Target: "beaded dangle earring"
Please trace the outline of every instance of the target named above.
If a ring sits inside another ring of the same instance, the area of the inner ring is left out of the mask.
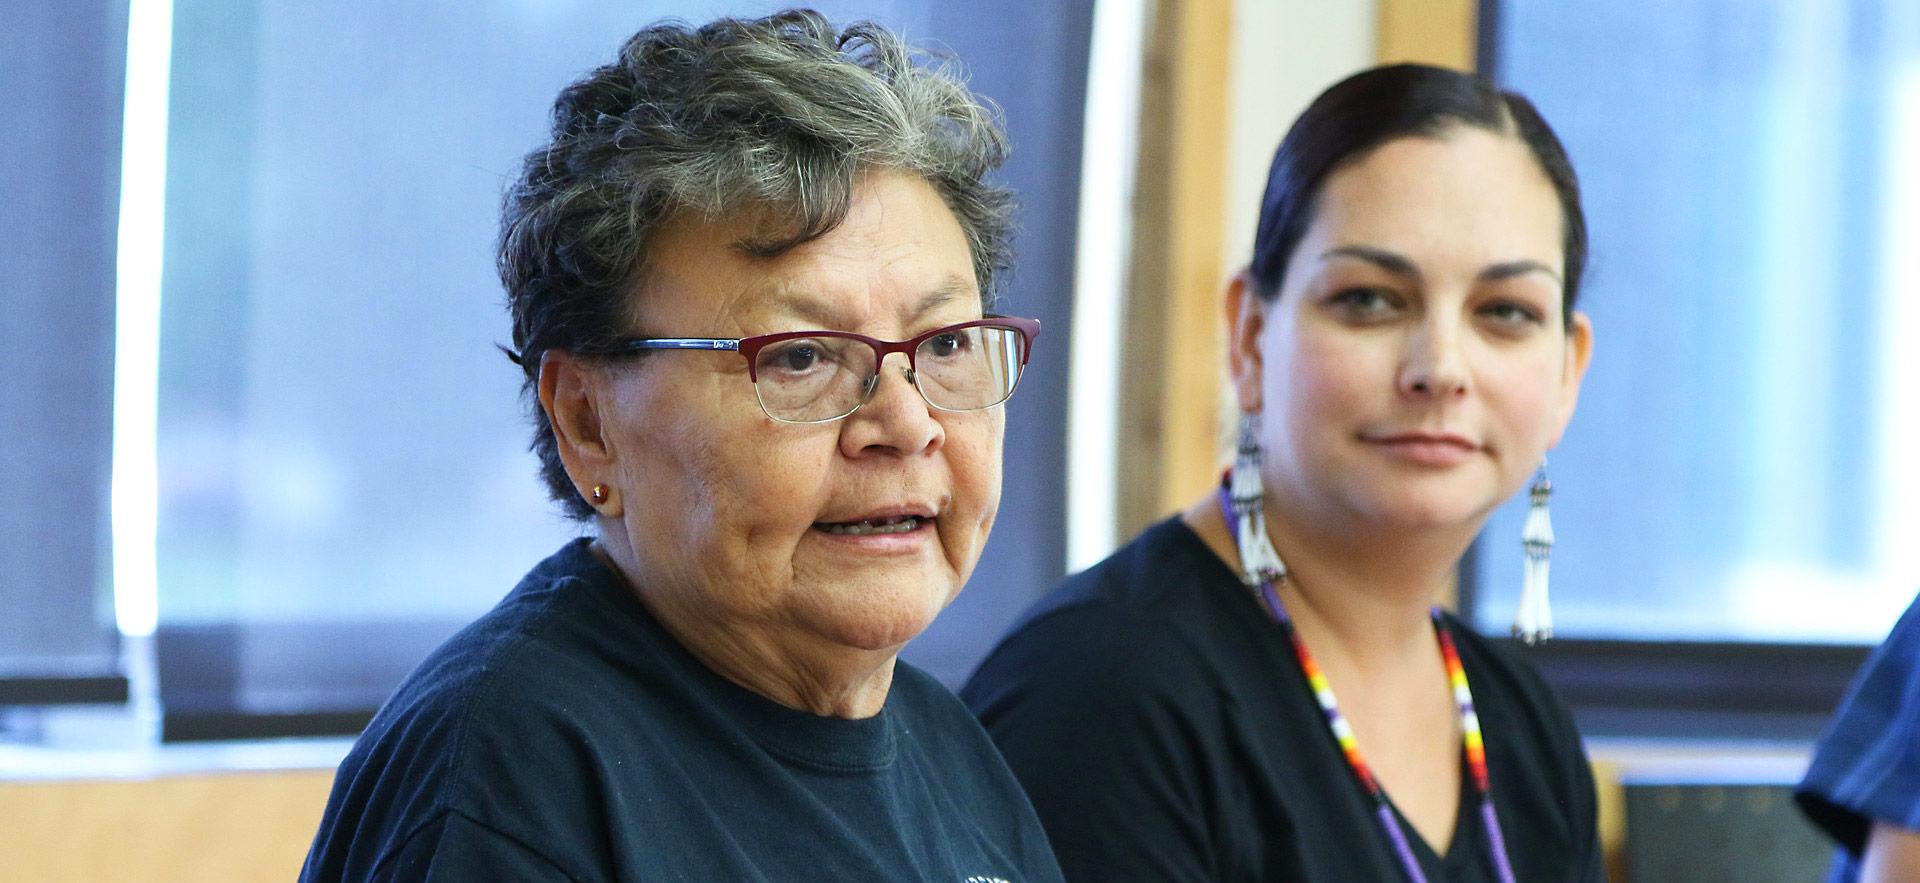
[[[1247,412],[1241,418],[1236,457],[1230,473],[1229,491],[1242,567],[1242,580],[1249,586],[1283,582],[1287,575],[1287,569],[1269,539],[1264,519],[1264,491],[1261,473],[1262,454],[1259,442],[1259,417]]]
[[[1548,507],[1552,490],[1544,458],[1530,491],[1530,508],[1523,527],[1524,573],[1521,599],[1513,630],[1514,637],[1531,646],[1552,636],[1552,622],[1548,596],[1550,556],[1554,538]]]

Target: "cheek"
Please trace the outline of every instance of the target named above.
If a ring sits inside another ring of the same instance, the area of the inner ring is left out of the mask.
[[[773,548],[775,538],[796,536],[811,525],[823,478],[828,475],[834,442],[803,432],[777,432],[795,427],[757,425],[759,421],[725,421],[712,414],[683,414],[675,420],[646,428],[631,439],[629,449],[641,452],[629,477],[643,517],[627,519],[651,537],[677,537],[676,544],[718,550],[722,559],[744,560],[750,553],[737,547]]]
[[[1277,412],[1299,434],[1335,426],[1378,407],[1367,403],[1378,399],[1380,390],[1392,390],[1391,365],[1379,366],[1379,355],[1351,340],[1344,340],[1331,335],[1299,334],[1282,345],[1269,347],[1265,392],[1270,410],[1279,405]]]
[[[721,443],[727,462],[716,482],[724,491],[736,521],[754,541],[792,538],[810,528],[826,498],[835,467],[836,435],[813,428],[773,425],[735,433]]]
[[[941,528],[941,539],[947,563],[958,578],[948,600],[972,574],[996,520],[1003,484],[1004,411],[1003,407],[986,412],[952,415],[963,419],[947,424],[947,441],[943,450],[949,471],[953,521]]]
[[[1544,347],[1491,360],[1491,369],[1480,383],[1485,399],[1500,421],[1514,437],[1513,441],[1531,453],[1535,449],[1543,450],[1556,428],[1561,396],[1561,354],[1558,348]]]
[[[1005,428],[1005,414],[1004,407],[982,412],[950,415],[944,452],[951,472],[955,507],[973,514],[984,531],[993,522],[1002,494],[1002,470]]]

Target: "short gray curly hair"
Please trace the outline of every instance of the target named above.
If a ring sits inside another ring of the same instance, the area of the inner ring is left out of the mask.
[[[934,186],[965,232],[984,308],[1010,258],[1012,200],[1008,191],[984,179],[1003,162],[1008,147],[992,104],[971,94],[953,60],[928,57],[875,23],[857,23],[838,31],[815,11],[795,10],[753,20],[721,19],[697,28],[674,19],[647,27],[627,41],[616,60],[563,89],[553,106],[551,141],[530,153],[504,199],[498,265],[513,323],[511,358],[521,366],[543,481],[569,517],[584,520],[594,515],[563,469],[552,427],[536,395],[539,367],[548,349],[591,355],[625,334],[635,288],[647,264],[649,240],[677,215],[716,217],[756,211],[787,221],[784,235],[753,245],[757,253],[773,255],[828,233],[845,219],[858,175],[878,168],[913,173]]]

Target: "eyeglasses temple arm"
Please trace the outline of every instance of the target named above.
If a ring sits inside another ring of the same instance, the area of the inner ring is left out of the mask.
[[[628,340],[621,343],[618,349],[625,350],[683,349],[718,351],[738,351],[740,347],[740,339],[670,338],[653,338]]]

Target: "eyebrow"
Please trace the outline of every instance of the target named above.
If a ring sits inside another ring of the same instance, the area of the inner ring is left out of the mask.
[[[1481,281],[1497,281],[1536,272],[1544,274],[1558,282],[1562,281],[1560,274],[1551,268],[1537,261],[1529,260],[1517,260],[1492,265],[1482,270],[1478,277]]]
[[[1423,277],[1418,268],[1410,259],[1393,252],[1367,245],[1347,245],[1328,250],[1321,255],[1322,261],[1336,257],[1348,257],[1370,263],[1390,273],[1417,281]],[[1481,281],[1498,281],[1535,272],[1543,273],[1558,282],[1562,281],[1559,273],[1543,263],[1528,259],[1523,259],[1492,264],[1483,269],[1476,278]]]

